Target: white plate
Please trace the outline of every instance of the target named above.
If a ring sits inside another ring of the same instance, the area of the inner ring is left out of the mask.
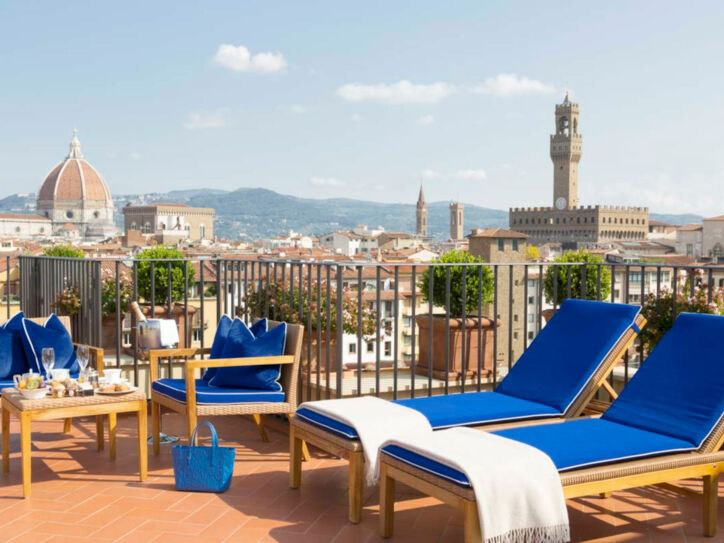
[[[96,394],[107,395],[122,395],[137,391],[139,387],[132,387],[128,390],[124,391],[104,392],[99,389],[95,391]]]

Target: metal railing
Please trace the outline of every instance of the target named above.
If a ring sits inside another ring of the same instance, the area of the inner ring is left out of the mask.
[[[7,314],[11,316],[10,292],[19,293],[20,307],[29,316],[42,316],[58,310],[58,298],[69,289],[76,289],[80,300],[78,311],[71,316],[76,339],[106,347],[106,365],[131,365],[137,383],[144,356],[136,344],[137,317],[126,310],[129,301],[138,300],[148,317],[173,318],[178,322],[181,341],[186,346],[210,347],[218,319],[223,313],[250,322],[261,317],[305,324],[305,336],[300,386],[305,400],[371,393],[394,398],[493,389],[564,299],[572,297],[641,304],[643,300],[675,315],[679,304],[696,292],[707,304],[723,301],[724,266],[675,266],[663,264],[555,263],[433,264],[401,263],[316,262],[223,258],[176,260],[113,260],[19,257],[18,285],[6,280]],[[625,356],[622,369],[611,378],[626,382],[644,356],[644,342],[639,341]],[[457,315],[450,314],[456,303],[461,309]],[[425,303],[437,295],[438,305]],[[488,282],[490,293],[479,285]]]

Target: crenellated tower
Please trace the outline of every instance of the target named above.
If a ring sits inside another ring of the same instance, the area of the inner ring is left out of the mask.
[[[452,202],[449,207],[450,211],[450,239],[454,241],[462,240],[464,239],[463,216],[464,205],[460,202]]]
[[[579,205],[578,194],[578,164],[581,158],[582,142],[582,137],[579,133],[579,105],[570,101],[567,93],[562,103],[555,106],[555,134],[550,136],[550,154],[554,168],[554,186],[553,205],[560,210],[575,208]]]

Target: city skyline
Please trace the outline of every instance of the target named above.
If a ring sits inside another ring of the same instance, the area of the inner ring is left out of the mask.
[[[0,109],[0,158],[6,166],[0,174],[0,197],[36,189],[52,166],[64,156],[69,134],[77,127],[87,157],[96,164],[114,194],[208,187],[230,190],[242,187],[263,187],[287,194],[317,198],[346,197],[413,204],[423,182],[428,201],[457,200],[494,209],[534,205],[549,200],[551,171],[547,140],[553,129],[549,113],[568,88],[582,107],[586,155],[581,167],[580,203],[647,205],[656,213],[720,214],[724,161],[717,153],[722,141],[714,131],[724,118],[720,89],[723,76],[710,68],[711,62],[688,63],[686,58],[715,59],[723,53],[721,44],[708,38],[722,19],[722,6],[707,4],[708,18],[682,10],[649,11],[645,6],[599,6],[581,13],[559,4],[478,5],[469,1],[454,12],[434,3],[372,4],[335,10],[330,2],[308,7],[292,4],[215,4],[214,8],[146,6],[142,20],[130,3],[122,11],[89,3],[66,8],[0,4],[0,64],[7,77]]]

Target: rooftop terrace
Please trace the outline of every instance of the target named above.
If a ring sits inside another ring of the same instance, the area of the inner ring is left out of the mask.
[[[346,503],[347,471],[343,462],[312,449],[312,458],[302,469],[316,471],[299,491],[288,488],[288,448],[283,426],[270,433],[270,443],[262,443],[250,419],[219,417],[212,419],[225,446],[235,446],[237,455],[231,488],[221,495],[175,491],[169,445],[163,445],[159,456],[149,455],[149,478],[144,484],[137,481],[135,419],[119,416],[118,459],[112,463],[104,452],[96,452],[94,420],[76,419],[70,434],[64,434],[62,421],[36,422],[33,427],[33,497],[24,501],[20,479],[18,427],[12,422],[10,474],[0,476],[0,540],[10,542],[165,542],[361,542],[383,541],[377,534],[378,502],[376,488],[366,491],[364,517],[359,525],[348,524]],[[607,498],[591,497],[568,501],[573,542],[682,542],[723,540],[702,537],[701,510],[698,497],[683,497],[660,487],[618,492]],[[402,487],[398,488],[397,534],[390,542],[454,542],[462,540],[462,517],[456,510]],[[164,415],[164,429],[172,434],[183,432],[182,416]],[[719,521],[724,520],[724,510],[720,506]],[[700,483],[690,483],[690,488],[696,490]]]

